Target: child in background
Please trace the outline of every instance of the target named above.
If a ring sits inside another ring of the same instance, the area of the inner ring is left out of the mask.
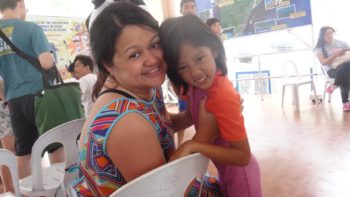
[[[206,23],[211,30],[218,36],[221,42],[223,42],[224,41],[222,35],[222,29],[221,24],[219,19],[215,18],[210,18],[208,19],[207,19]]]
[[[240,96],[235,90],[232,84],[226,76],[227,72],[224,49],[222,44],[218,37],[197,17],[193,15],[187,15],[180,17],[166,20],[161,26],[160,36],[165,60],[168,65],[168,69],[167,73],[169,78],[175,86],[184,88],[184,92],[189,96],[189,108],[187,112],[192,118],[187,121],[192,121],[196,129],[196,133],[192,140],[183,143],[173,155],[171,159],[175,159],[196,152],[203,154],[211,159],[214,163],[218,170],[220,188],[225,196],[254,197],[262,197],[260,181],[260,172],[258,164],[255,158],[251,153],[249,144],[244,124],[244,119],[241,111]]]

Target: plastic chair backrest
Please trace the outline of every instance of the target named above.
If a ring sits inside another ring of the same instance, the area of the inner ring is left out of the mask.
[[[290,60],[287,60],[282,63],[283,77],[284,80],[288,80],[292,78],[292,77],[296,77],[297,79],[301,79],[301,75],[300,75],[298,67],[294,61]]]
[[[324,69],[326,69],[325,66],[321,65],[321,69],[324,76],[326,80],[334,80],[334,78],[329,77],[328,72]]]
[[[8,150],[4,149],[0,149],[0,165],[4,165],[8,167],[10,171],[14,189],[15,189],[15,195],[18,197],[20,197],[21,196],[19,186],[18,170],[16,158],[14,154]]]
[[[79,153],[79,147],[78,149],[77,139],[80,133],[84,123],[86,119],[78,119],[63,124],[56,127],[48,131],[39,137],[33,146],[32,151],[32,176],[33,190],[44,190],[43,184],[42,169],[41,159],[42,151],[49,145],[53,143],[57,142],[62,144],[64,148],[65,160],[65,168],[63,169],[68,169],[73,166],[77,164],[78,157]],[[79,175],[76,169],[70,173],[65,173],[63,184],[66,185],[73,179]]]
[[[166,164],[155,169],[137,178],[123,186],[111,195],[110,197],[128,197],[132,196],[155,197],[176,197],[183,196],[187,188],[191,182],[195,177],[203,177],[207,169],[209,162],[208,158],[198,153],[195,153]]]

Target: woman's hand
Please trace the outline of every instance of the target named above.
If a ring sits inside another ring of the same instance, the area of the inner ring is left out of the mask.
[[[335,52],[336,57],[343,56],[346,52],[348,50],[344,49],[340,49]]]

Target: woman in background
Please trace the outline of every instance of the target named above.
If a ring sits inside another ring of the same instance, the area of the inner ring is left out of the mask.
[[[318,40],[316,45],[314,51],[317,57],[324,68],[323,68],[327,73],[330,78],[335,78],[335,83],[327,88],[327,93],[332,94],[335,88],[339,86],[340,87],[341,95],[343,106],[343,111],[350,111],[349,95],[350,89],[350,61],[345,62],[339,65],[335,69],[331,66],[338,58],[344,56],[347,50],[349,50],[349,46],[346,42],[338,40],[333,38],[335,31],[332,27],[325,26],[320,29]]]

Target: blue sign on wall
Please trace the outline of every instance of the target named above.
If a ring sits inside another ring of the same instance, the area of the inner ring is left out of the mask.
[[[212,15],[220,19],[223,28],[229,28],[234,30],[234,36],[240,36],[249,35],[283,29],[312,24],[310,0],[251,0],[231,1],[231,3],[223,4],[224,0],[211,0],[212,2],[211,14],[204,14],[199,11],[199,16],[205,16]],[[197,6],[203,7],[205,1],[197,1]],[[201,12],[210,12],[204,10]]]

